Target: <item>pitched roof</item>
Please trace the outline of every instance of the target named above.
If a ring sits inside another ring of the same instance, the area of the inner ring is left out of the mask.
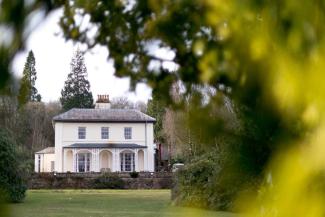
[[[67,146],[63,147],[66,148],[127,148],[131,149],[140,148],[147,148],[146,146],[142,146],[137,144],[131,143],[74,143],[74,144]]]
[[[55,152],[55,148],[53,147],[48,147],[35,153],[36,154],[54,154]]]
[[[66,112],[58,115],[53,118],[53,122],[155,122],[155,119],[145,114],[140,111],[133,109],[80,109],[74,108]]]

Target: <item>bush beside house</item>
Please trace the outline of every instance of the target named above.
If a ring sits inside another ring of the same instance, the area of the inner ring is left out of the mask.
[[[239,193],[244,193],[242,189],[248,189],[247,186],[257,186],[251,183],[248,185],[250,178],[243,176],[239,176],[237,171],[233,171],[226,166],[224,161],[221,156],[212,151],[213,152],[196,157],[196,158],[184,165],[186,166],[176,172],[172,190],[172,198],[174,203],[178,205],[196,207],[218,210],[234,210],[234,202]]]
[[[19,171],[17,159],[17,154],[14,147],[14,141],[10,138],[10,134],[6,131],[0,128],[0,188],[3,193],[2,197],[7,201],[14,202],[20,202],[24,199],[27,186],[25,181],[22,175],[22,171]]]

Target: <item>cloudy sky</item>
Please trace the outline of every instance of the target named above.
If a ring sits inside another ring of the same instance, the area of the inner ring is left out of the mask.
[[[37,78],[36,85],[39,92],[42,96],[42,100],[46,102],[58,100],[65,81],[70,70],[70,63],[73,53],[76,49],[76,46],[71,42],[67,42],[59,35],[60,31],[58,23],[62,11],[58,10],[53,12],[34,30],[27,40],[26,51],[17,54],[12,66],[15,74],[21,78],[28,51],[32,49],[34,53],[36,61]],[[129,92],[129,81],[127,78],[121,79],[114,76],[114,69],[111,63],[107,62],[107,50],[101,47],[97,47],[85,55],[85,61],[88,72],[88,76],[91,86],[91,90],[95,99],[97,98],[97,94],[109,94],[112,99],[112,97],[125,96],[134,101],[140,100],[145,101],[151,97],[151,90],[144,84],[138,84],[136,91],[133,93]]]

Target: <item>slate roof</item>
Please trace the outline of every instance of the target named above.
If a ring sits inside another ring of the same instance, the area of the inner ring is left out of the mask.
[[[66,148],[127,148],[131,149],[140,148],[147,148],[146,146],[142,146],[137,144],[131,143],[74,143],[74,144],[67,146],[63,147]]]
[[[53,147],[48,147],[35,153],[36,154],[54,154],[55,152],[55,148]]]
[[[140,111],[133,109],[78,109],[74,108],[66,112],[58,115],[53,118],[53,122],[155,122],[155,119],[145,114]]]

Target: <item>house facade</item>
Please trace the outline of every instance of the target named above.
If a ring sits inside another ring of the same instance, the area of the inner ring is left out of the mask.
[[[54,168],[55,172],[96,172],[107,171],[118,172],[147,171],[154,172],[154,143],[153,126],[155,119],[137,110],[131,109],[110,109],[108,100],[108,96],[100,96],[96,104],[95,109],[72,109],[53,118],[53,123],[55,131]]]

